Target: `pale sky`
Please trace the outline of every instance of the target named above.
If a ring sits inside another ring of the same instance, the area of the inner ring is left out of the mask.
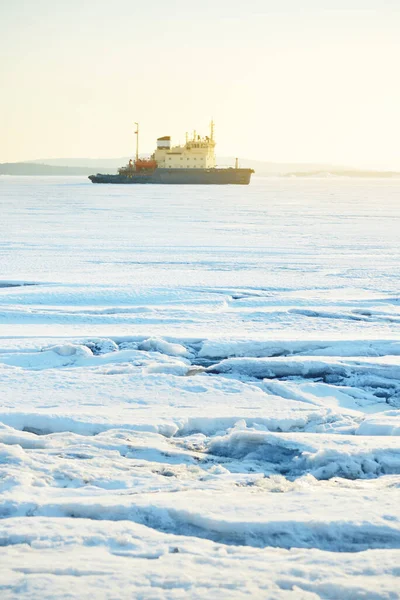
[[[0,162],[63,157],[116,157],[134,154],[134,121],[140,121],[142,153],[153,151],[158,136],[171,135],[174,142],[183,141],[187,129],[205,133],[212,116],[216,122],[217,154],[280,162],[314,162],[374,168],[400,169],[400,0],[9,0],[0,0]]]

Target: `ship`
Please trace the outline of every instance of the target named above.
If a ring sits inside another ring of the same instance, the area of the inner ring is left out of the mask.
[[[209,184],[213,185],[220,184],[225,185],[229,184],[248,185],[254,170],[249,168],[240,168],[237,158],[234,167],[220,168],[216,166],[214,130],[214,123],[211,122],[209,136],[199,136],[195,130],[192,135],[186,134],[186,141],[184,145],[171,145],[171,136],[165,136],[158,138],[155,152],[148,158],[139,158],[139,124],[135,122],[136,148],[136,160],[131,159],[127,165],[118,169],[118,174],[102,174],[90,175],[89,179],[94,183],[115,184],[193,184],[198,185]]]

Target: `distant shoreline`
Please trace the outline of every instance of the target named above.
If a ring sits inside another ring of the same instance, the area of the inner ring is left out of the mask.
[[[284,165],[276,165],[276,172],[271,164],[265,163],[265,167],[260,161],[254,161],[255,175],[266,177],[295,178],[377,178],[400,178],[400,172],[395,171],[369,170],[337,168],[328,169],[330,168],[307,169],[307,165],[302,165],[302,170],[284,170]],[[94,166],[72,166],[52,165],[30,162],[23,162],[21,163],[4,163],[0,164],[0,175],[17,176],[88,176],[99,172],[108,173],[117,173],[117,168],[113,166],[100,165],[96,167]],[[247,167],[251,165],[253,161],[243,160],[242,164]],[[231,166],[226,164],[220,166]]]

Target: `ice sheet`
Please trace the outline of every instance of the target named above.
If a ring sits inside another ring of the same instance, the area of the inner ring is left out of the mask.
[[[255,179],[251,186],[100,186],[78,178],[0,178],[0,528],[1,598],[191,598],[396,599],[400,540],[400,305],[399,182],[395,180],[298,179]]]

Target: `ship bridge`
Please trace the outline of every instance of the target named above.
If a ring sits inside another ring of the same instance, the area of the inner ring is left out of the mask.
[[[157,148],[154,154],[154,158],[159,168],[169,168],[173,169],[182,168],[188,169],[203,168],[215,168],[216,164],[215,154],[214,125],[212,122],[210,128],[210,135],[202,137],[194,131],[192,136],[186,135],[186,141],[185,145],[171,146],[171,140],[170,136],[166,136],[158,138],[157,143]]]

